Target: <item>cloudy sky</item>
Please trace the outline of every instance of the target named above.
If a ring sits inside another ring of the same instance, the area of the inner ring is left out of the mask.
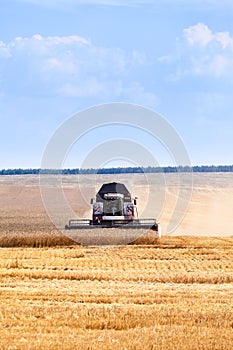
[[[233,131],[233,2],[229,0],[131,0],[0,0],[0,168],[40,167],[43,153],[49,140],[57,128],[72,115],[91,106],[113,102],[125,102],[141,105],[159,113],[173,126],[185,144],[193,165],[206,164],[232,164]],[[104,136],[93,135],[74,147],[73,153],[78,152],[67,165],[77,167],[88,152],[88,143],[92,148],[104,141]],[[168,165],[169,161],[159,145],[154,145],[151,151],[160,165]],[[149,138],[143,141],[149,148]],[[134,142],[138,142],[135,134]],[[118,132],[124,134],[119,128]]]

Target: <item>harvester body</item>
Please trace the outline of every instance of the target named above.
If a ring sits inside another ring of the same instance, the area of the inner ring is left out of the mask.
[[[66,229],[76,229],[95,228],[99,227],[106,228],[113,228],[138,229],[151,229],[157,231],[160,237],[160,228],[155,219],[139,219],[137,209],[137,197],[132,198],[130,193],[124,184],[113,182],[109,183],[103,184],[96,195],[96,198],[91,200],[92,208],[92,219],[70,219],[68,225],[65,226]]]

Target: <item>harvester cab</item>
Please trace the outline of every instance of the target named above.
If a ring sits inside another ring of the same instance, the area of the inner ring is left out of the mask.
[[[136,197],[132,202],[131,196],[124,184],[113,182],[114,183],[103,184],[96,196],[96,201],[92,200],[93,209],[92,212],[92,225],[99,224],[108,226],[112,226],[118,224],[126,224],[132,222],[137,214],[136,201]]]

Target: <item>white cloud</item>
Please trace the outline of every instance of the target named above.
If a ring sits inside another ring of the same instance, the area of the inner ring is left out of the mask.
[[[228,73],[228,69],[233,68],[232,62],[230,62],[229,58],[221,54],[218,54],[211,60],[209,68],[209,72],[213,74],[213,76],[218,77],[220,77]]]
[[[188,28],[184,29],[183,34],[184,32],[184,37],[190,46],[198,46],[205,47],[209,45],[207,44],[216,44],[220,45],[221,49],[224,50],[228,48],[232,49],[233,51],[233,38],[231,37],[229,32],[219,32],[215,33],[206,25],[202,23],[197,23],[197,24]]]
[[[169,56],[162,57],[158,60],[167,64],[176,66],[176,71],[170,75],[170,80],[178,80],[189,75],[231,79],[233,74],[233,38],[229,32],[215,32],[209,28],[205,23],[197,23],[197,24],[184,29],[183,32],[183,37],[179,38],[177,42],[177,52]]]
[[[86,80],[76,84],[74,83],[66,83],[60,88],[59,88],[57,92],[61,95],[69,97],[79,98],[102,97],[104,93],[105,94],[106,94],[106,90],[104,85],[98,81],[96,77],[88,77]]]
[[[137,103],[146,104],[152,107],[156,102],[155,94],[145,91],[141,85],[136,82],[135,74],[140,74],[140,68],[145,66],[148,62],[146,56],[137,51],[133,51],[128,53],[121,49],[117,48],[106,48],[93,45],[88,39],[76,35],[66,36],[52,36],[44,37],[39,34],[36,34],[31,37],[16,37],[12,42],[8,43],[0,42],[0,56],[4,56],[4,62],[0,58],[0,69],[2,72],[2,88],[7,90],[8,94],[14,91],[18,94],[30,95],[31,93],[38,94],[57,95],[74,98],[96,98],[103,100],[127,99]]]
[[[215,34],[215,40],[221,44],[223,50],[227,48],[231,48],[233,51],[233,38],[231,37],[229,32],[219,32]]]
[[[159,102],[157,97],[154,93],[145,91],[144,87],[140,85],[140,84],[136,82],[132,82],[132,83],[129,87],[123,88],[122,87],[121,96],[127,96],[131,102],[137,103],[145,106],[152,107],[157,106]]]
[[[42,55],[49,54],[53,50],[59,49],[59,51],[64,47],[68,48],[69,47],[79,47],[84,46],[90,44],[88,40],[82,37],[74,35],[68,36],[53,36],[43,37],[39,34],[36,34],[31,37],[16,37],[12,42],[7,45],[8,49],[13,52],[19,51],[24,52],[27,50],[30,53],[34,55]]]
[[[0,57],[10,57],[11,55],[9,49],[5,43],[1,41],[0,42]]]
[[[154,93],[146,91],[144,87],[137,82],[128,82],[126,86],[121,80],[115,81],[99,81],[94,77],[87,77],[81,84],[75,83],[66,83],[62,87],[58,89],[57,93],[64,96],[76,98],[101,98],[103,102],[108,102],[114,100],[119,100],[125,102],[129,102],[143,105],[149,107],[154,107],[158,105],[158,98]]]
[[[208,26],[202,23],[199,23],[195,25],[188,28],[184,29],[184,35],[188,42],[190,46],[199,45],[203,47],[205,46],[213,40],[213,36],[212,32],[208,27]]]

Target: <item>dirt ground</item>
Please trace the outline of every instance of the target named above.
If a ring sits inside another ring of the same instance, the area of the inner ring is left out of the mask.
[[[233,237],[232,230],[233,174],[193,174],[193,186],[187,174],[179,178],[176,174],[157,175],[89,176],[65,176],[60,179],[44,176],[39,187],[37,176],[0,176],[0,349],[35,350],[83,350],[143,350],[197,350],[227,350],[232,348],[233,340]],[[145,236],[145,242],[136,241],[137,244],[110,246],[81,246],[59,231],[71,215],[90,218],[90,201],[102,183],[111,181],[124,182],[138,199],[139,216],[158,218],[164,233],[160,240]],[[51,222],[48,213],[57,226]]]
[[[0,233],[17,232],[54,231],[55,228],[48,217],[48,213],[56,226],[63,227],[69,218],[77,217],[82,218],[91,218],[90,198],[94,197],[103,182],[117,181],[125,183],[134,196],[138,196],[138,211],[140,217],[156,218],[161,225],[163,235],[174,235],[217,236],[226,237],[233,236],[232,214],[233,202],[233,173],[194,173],[191,178],[191,174],[181,174],[179,178],[178,174],[156,174],[108,175],[100,175],[64,176],[60,179],[44,176],[39,185],[39,177],[30,175],[22,176],[0,176],[0,218],[1,222]],[[43,202],[41,197],[42,191]]]

